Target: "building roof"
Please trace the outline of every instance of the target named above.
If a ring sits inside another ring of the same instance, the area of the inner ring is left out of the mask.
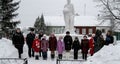
[[[100,25],[101,21],[97,21],[97,17],[91,16],[75,16],[74,22],[74,26],[91,26],[89,27],[94,26],[98,26],[96,27],[105,26],[111,26],[109,25],[110,23],[109,22],[105,22],[101,24]],[[62,16],[44,16],[45,24],[48,26],[65,26],[64,17]],[[21,22],[21,24],[17,26],[22,29],[30,27],[33,27],[35,22],[35,21],[31,22],[27,23],[29,22]]]
[[[104,26],[102,27],[106,26],[109,26],[110,28],[111,24],[110,20],[105,20],[107,21],[99,21],[97,25],[95,26],[99,27]]]
[[[98,23],[97,18],[93,16],[75,16],[74,22],[74,26],[96,26]],[[46,25],[49,26],[65,26],[65,24],[64,17],[62,16],[44,16],[45,22]]]

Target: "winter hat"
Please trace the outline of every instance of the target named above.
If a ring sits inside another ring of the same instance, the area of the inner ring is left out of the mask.
[[[67,30],[66,34],[70,34],[69,30],[68,32]]]
[[[30,31],[34,31],[34,28],[30,28]]]
[[[38,38],[40,36],[37,34],[36,33],[35,38]]]
[[[46,39],[46,36],[45,33],[41,39]]]
[[[62,39],[64,37],[60,36],[59,35],[59,39]]]

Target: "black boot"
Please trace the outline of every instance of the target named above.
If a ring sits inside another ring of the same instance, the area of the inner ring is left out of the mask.
[[[55,54],[51,54],[51,59],[54,59],[55,58]]]
[[[39,56],[37,54],[35,57],[35,60],[39,60]]]
[[[41,57],[41,50],[39,53],[39,57]]]
[[[59,54],[59,59],[62,59],[62,54]]]

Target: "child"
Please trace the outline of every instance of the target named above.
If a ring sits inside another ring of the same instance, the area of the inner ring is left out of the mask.
[[[47,53],[49,45],[48,41],[46,40],[46,36],[43,36],[42,40],[41,41],[41,48],[42,52],[43,60],[47,60]]]
[[[41,43],[38,37],[39,36],[36,36],[33,42],[33,43],[32,47],[35,53],[35,59],[38,60],[39,60],[39,52],[41,47]]]
[[[75,37],[75,39],[72,46],[72,49],[74,49],[74,59],[78,59],[78,50],[81,48],[80,43],[78,37]]]
[[[85,38],[81,40],[81,44],[82,54],[82,58],[86,60],[87,60],[87,56],[89,48],[89,39],[88,41],[87,36],[82,37]]]
[[[89,44],[90,52],[89,52],[92,57],[94,53],[94,40],[92,35],[90,33],[89,38]]]
[[[60,59],[62,59],[62,54],[64,50],[65,46],[64,48],[64,42],[62,41],[62,37],[60,36],[58,41],[57,44],[58,57]]]

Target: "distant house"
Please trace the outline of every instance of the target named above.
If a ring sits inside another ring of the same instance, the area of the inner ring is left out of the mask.
[[[96,32],[96,29],[100,29],[102,32],[106,33],[107,30],[109,30],[109,25],[106,25],[102,24],[104,25],[99,25],[100,22],[98,22],[96,17],[90,16],[75,16],[74,22],[75,32],[78,34],[91,34]],[[51,29],[50,32],[58,34],[60,34],[64,33],[65,26],[64,17],[62,16],[44,16],[45,24]]]

